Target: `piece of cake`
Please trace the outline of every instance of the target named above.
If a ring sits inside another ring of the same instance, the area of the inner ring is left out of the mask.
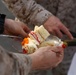
[[[47,39],[50,34],[49,33],[43,26],[42,24],[40,27],[36,26],[35,27],[34,31],[31,31],[28,35],[30,36],[26,38],[24,38],[24,40],[22,42],[22,48],[24,52],[30,54],[28,53],[32,53],[39,48],[39,45]]]
[[[50,35],[48,31],[42,26],[44,25],[39,26],[41,27],[35,26],[34,31],[31,31],[28,35],[30,36],[26,38],[24,38],[24,40],[22,42],[22,46],[23,52],[29,54],[35,52],[38,48],[48,46],[61,46],[63,43],[60,39],[58,43],[58,41],[55,41],[55,39],[48,39],[48,38]]]
[[[42,26],[44,25],[39,26],[41,27],[35,26],[34,31],[32,31],[29,33],[29,37],[32,39],[36,39],[39,43],[41,43],[46,40],[48,36],[50,36],[49,32]]]
[[[43,25],[42,25],[39,27],[36,26],[34,30],[35,33],[40,35],[44,40],[47,39],[48,36],[50,36],[49,32],[45,29]],[[42,42],[43,42],[43,41],[42,40]]]
[[[24,52],[25,53],[29,53],[27,54],[35,52],[36,49],[38,49],[37,45],[38,47],[39,43],[35,40],[33,40],[28,37],[29,38],[24,38],[24,39],[22,43],[22,48]]]

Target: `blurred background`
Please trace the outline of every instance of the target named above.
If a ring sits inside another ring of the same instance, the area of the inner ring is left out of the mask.
[[[9,11],[6,7],[2,2],[1,0],[0,1],[0,13],[6,14],[7,16],[6,17],[14,19],[14,17],[12,13],[10,12]]]
[[[4,50],[10,51],[17,52],[22,50],[21,43],[21,41],[17,41],[17,40],[11,38],[5,37],[0,36],[0,45],[4,48],[6,49]],[[6,17],[9,18],[14,19],[15,18],[13,14],[9,11],[2,1],[3,0],[0,0],[0,13],[5,14],[6,14]]]

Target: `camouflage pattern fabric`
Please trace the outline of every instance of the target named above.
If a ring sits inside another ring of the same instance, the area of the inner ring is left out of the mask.
[[[58,17],[62,22],[62,23],[66,25],[66,27],[68,27],[71,31],[76,32],[76,0],[4,0],[4,1],[9,9],[10,10],[14,13],[17,18],[19,18],[19,20],[23,21],[23,22],[28,24],[29,26],[33,28],[35,24],[36,25],[44,24],[44,22],[52,15],[54,15]],[[53,74],[56,75],[67,75],[68,70],[71,63],[72,58],[74,54],[76,51],[76,47],[68,47],[67,49],[66,47],[64,59],[62,63],[57,67],[54,69],[53,70]],[[47,73],[43,74],[43,75],[47,75],[45,74]],[[48,71],[43,71],[46,72]]]
[[[17,53],[13,53],[5,52],[7,51],[0,46],[0,75],[28,75],[29,72],[31,67],[31,58],[30,60],[29,56],[22,54]]]

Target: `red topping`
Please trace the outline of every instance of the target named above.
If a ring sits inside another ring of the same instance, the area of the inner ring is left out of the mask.
[[[40,44],[40,42],[36,34],[36,32],[35,34],[32,30],[30,33]]]
[[[62,48],[66,48],[66,45],[64,44],[63,43]]]
[[[28,53],[28,51],[24,49],[23,48],[23,53],[26,54]]]

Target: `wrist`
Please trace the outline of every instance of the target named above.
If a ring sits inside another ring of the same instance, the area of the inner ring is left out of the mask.
[[[0,14],[0,33],[1,35],[4,31],[4,27],[5,19],[6,15],[4,14]]]
[[[40,67],[42,59],[41,55],[40,57],[36,54],[32,53],[34,54],[31,54],[29,55],[32,60],[31,70],[32,69],[33,70],[40,69],[41,65]]]
[[[34,70],[36,66],[36,60],[34,55],[33,54],[29,54],[29,55],[32,60],[32,62],[31,69]]]
[[[9,21],[9,19],[5,18],[4,27],[4,28],[8,25]]]

